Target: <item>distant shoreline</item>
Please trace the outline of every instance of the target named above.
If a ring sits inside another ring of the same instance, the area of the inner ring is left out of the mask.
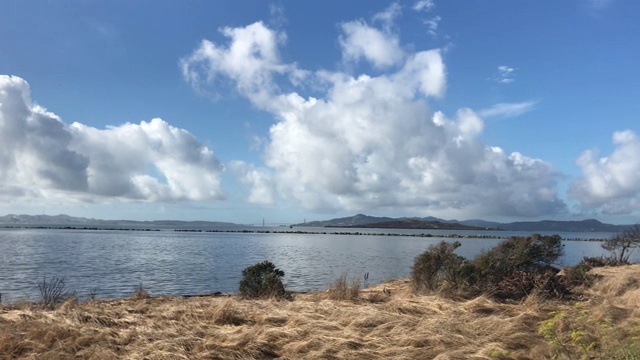
[[[341,235],[360,236],[364,235],[369,236],[406,237],[433,238],[470,239],[492,239],[497,240],[506,238],[507,236],[473,234],[442,234],[420,233],[414,234],[382,232],[383,233],[351,231],[317,231],[295,230],[277,230],[239,229],[235,230],[231,229],[165,229],[143,228],[126,228],[106,227],[84,226],[49,226],[39,225],[29,226],[23,225],[19,226],[15,225],[0,225],[0,229],[28,229],[51,230],[68,230],[91,231],[121,231],[144,232],[176,232],[199,233],[236,233],[259,234],[289,234],[312,235]],[[604,238],[562,238],[566,241],[588,241],[601,242],[607,240]],[[472,229],[479,231],[504,231],[493,229]],[[433,230],[450,230],[448,229],[430,229]],[[405,229],[408,230],[421,230],[419,229]],[[370,228],[360,227],[363,229],[372,229]],[[349,227],[354,229],[359,227]],[[505,231],[506,235],[510,231]],[[530,233],[536,233],[535,230]],[[326,228],[333,228],[329,226]]]

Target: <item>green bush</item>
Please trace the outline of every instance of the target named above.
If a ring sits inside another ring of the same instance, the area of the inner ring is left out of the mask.
[[[596,267],[612,266],[619,265],[615,259],[601,256],[599,257],[584,257],[577,265],[570,267],[564,269],[564,282],[567,286],[572,288],[580,286],[591,286],[598,277],[597,275],[590,273],[590,270]]]
[[[455,249],[462,245],[459,241],[448,243],[443,241],[437,244],[432,245],[415,259],[411,274],[414,289],[419,292],[425,292],[437,290],[452,290],[461,288],[468,283],[468,279],[474,270],[469,262],[461,256],[454,253]]]
[[[561,241],[561,237],[557,235],[545,236],[537,234],[525,237],[511,237],[501,242],[493,248],[483,253],[473,261],[475,268],[475,285],[478,290],[498,298],[509,299],[519,299],[533,292],[537,292],[542,295],[562,296],[566,291],[555,276],[559,271],[552,266],[563,253],[563,245]]]
[[[412,270],[412,278],[415,290],[419,292],[456,290],[468,296],[473,296],[483,293],[502,299],[520,299],[535,291],[544,296],[563,296],[568,290],[556,275],[558,271],[552,265],[564,253],[560,235],[546,236],[535,234],[527,237],[512,237],[503,241],[493,248],[483,253],[471,262],[453,252],[462,244],[458,242],[450,243],[443,242],[431,246],[416,258]]]
[[[239,291],[242,297],[247,298],[282,298],[287,296],[284,285],[281,279],[285,274],[282,270],[276,268],[274,264],[269,261],[264,261],[255,264],[244,269],[242,272],[243,277],[239,285]]]
[[[550,268],[555,261],[563,254],[563,246],[561,242],[561,237],[557,235],[545,236],[534,234],[526,237],[511,237],[501,242],[493,248],[483,253],[474,260],[481,277],[486,281],[497,283],[514,272],[519,271],[527,273],[536,272],[540,272]]]
[[[582,262],[577,265],[570,267],[564,269],[564,273],[565,283],[566,284],[572,287],[581,286],[581,285],[590,286],[593,282],[596,277],[588,272],[592,269],[592,267]]]

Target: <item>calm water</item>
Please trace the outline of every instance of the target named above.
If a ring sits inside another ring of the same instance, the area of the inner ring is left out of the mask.
[[[3,301],[14,301],[22,299],[38,300],[37,283],[45,277],[65,277],[68,288],[75,290],[80,298],[86,298],[91,291],[101,298],[129,297],[140,282],[153,295],[178,295],[236,291],[243,268],[263,260],[270,260],[286,273],[284,280],[288,289],[302,291],[323,289],[343,273],[359,278],[369,272],[369,284],[381,283],[384,279],[408,276],[415,257],[430,245],[445,238],[421,238],[405,236],[344,235],[261,233],[198,233],[163,231],[152,232],[26,229],[0,229],[0,291]],[[565,243],[565,254],[561,265],[575,265],[582,257],[604,254],[598,241],[569,241]],[[463,243],[458,253],[467,257],[472,257],[496,244],[500,240],[488,239],[458,239]],[[566,238],[606,237],[611,234],[559,234]],[[501,233],[500,236],[525,235],[529,233]],[[404,234],[425,232],[407,230]],[[340,231],[332,228],[326,232]],[[448,231],[439,231],[443,236]]]

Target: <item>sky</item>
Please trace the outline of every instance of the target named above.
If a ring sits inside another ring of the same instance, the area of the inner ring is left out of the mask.
[[[640,2],[628,0],[564,0],[482,1],[478,0],[324,1],[187,1],[27,0],[0,2],[0,214],[64,214],[105,219],[157,220],[161,219],[227,221],[244,224],[285,224],[362,214],[381,216],[434,216],[447,219],[481,219],[498,221],[575,220],[593,218],[612,223],[640,222],[640,40]]]

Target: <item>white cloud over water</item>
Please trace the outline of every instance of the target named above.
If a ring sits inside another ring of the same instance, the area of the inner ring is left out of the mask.
[[[596,150],[588,150],[583,152],[577,161],[577,165],[582,169],[582,176],[572,184],[570,194],[579,201],[584,208],[591,209],[600,209],[607,214],[629,214],[640,209],[640,139],[634,131],[627,130],[614,133],[612,139],[615,148],[609,156],[600,156]]]
[[[186,130],[176,128],[161,119],[155,119],[137,124],[127,123],[123,125],[99,129],[78,123],[66,124],[55,114],[32,102],[29,84],[19,77],[0,75],[0,181],[0,198],[6,201],[17,198],[55,198],[67,201],[93,201],[102,197],[146,201],[210,200],[223,198],[219,179],[222,166],[213,153]]]
[[[343,58],[352,61],[366,60],[383,74],[351,74],[347,72],[326,70],[310,72],[279,61],[278,48],[284,43],[273,40],[261,45],[260,39],[275,39],[284,36],[259,23],[224,30],[225,34],[250,34],[250,36],[228,36],[227,44],[217,44],[206,40],[181,62],[185,79],[196,87],[209,86],[215,89],[217,76],[233,83],[237,90],[256,106],[273,114],[276,122],[271,128],[263,153],[264,169],[243,163],[233,165],[244,183],[253,185],[249,198],[252,203],[272,203],[276,197],[295,201],[310,210],[368,210],[381,207],[408,208],[422,212],[449,210],[471,216],[534,216],[562,211],[564,205],[555,192],[557,175],[548,163],[517,153],[507,153],[501,149],[483,144],[478,138],[485,126],[481,116],[469,109],[461,109],[452,117],[431,109],[428,98],[444,96],[446,88],[446,68],[441,52],[437,49],[404,53],[398,36],[358,20],[341,24],[339,39]],[[236,49],[254,48],[248,59],[237,59],[238,64],[252,63],[248,70],[256,71],[258,80],[249,79],[220,59],[234,57]],[[303,84],[318,90],[312,98],[299,90],[284,93],[275,83],[275,76],[298,80],[293,89],[304,89]],[[268,56],[255,56],[262,47],[269,49]]]

